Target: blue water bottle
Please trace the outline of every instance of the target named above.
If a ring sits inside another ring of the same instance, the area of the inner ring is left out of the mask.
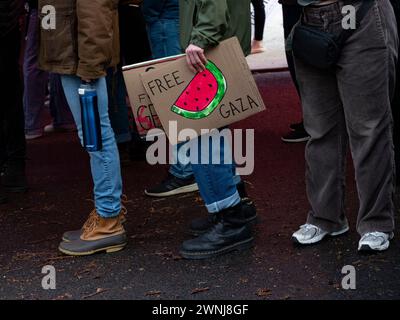
[[[81,109],[82,128],[83,134],[83,141],[85,149],[89,152],[94,152],[102,150],[102,145],[101,126],[99,113],[98,108],[98,104],[97,93],[95,87],[89,83],[83,81],[78,91],[80,99]]]

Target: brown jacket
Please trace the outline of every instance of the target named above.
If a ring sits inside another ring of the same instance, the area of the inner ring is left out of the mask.
[[[40,43],[39,66],[41,69],[60,74],[69,74],[76,75],[85,79],[96,79],[105,75],[107,67],[112,67],[118,64],[120,55],[119,48],[118,5],[119,0],[39,0],[39,13],[42,12],[42,8],[47,5],[55,7],[56,29],[42,28],[48,20],[47,13],[41,14],[40,35]]]

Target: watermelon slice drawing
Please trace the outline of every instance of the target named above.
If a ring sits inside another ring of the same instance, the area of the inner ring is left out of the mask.
[[[186,118],[195,120],[202,119],[209,116],[219,105],[225,95],[227,88],[226,80],[220,69],[212,62],[208,61],[206,65],[206,70],[200,73],[197,73],[180,96],[172,107],[173,112]]]

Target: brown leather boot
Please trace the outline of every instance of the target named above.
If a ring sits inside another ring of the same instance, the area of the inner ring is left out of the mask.
[[[90,255],[98,252],[105,251],[108,253],[120,251],[124,248],[127,242],[126,233],[121,221],[120,215],[113,218],[103,218],[96,213],[92,214],[89,219],[90,221],[84,225],[80,238],[76,240],[68,242],[64,241],[60,243],[59,250],[65,254],[77,256]]]
[[[94,209],[89,215],[88,219],[85,222],[82,228],[78,230],[68,231],[64,233],[62,237],[62,241],[70,242],[73,241],[78,240],[81,236],[83,232],[83,230],[87,228],[91,223],[97,214],[96,209]],[[126,223],[127,210],[125,206],[121,206],[121,211],[119,215],[122,224]]]

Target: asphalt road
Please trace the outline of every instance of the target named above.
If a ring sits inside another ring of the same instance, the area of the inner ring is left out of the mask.
[[[191,219],[206,213],[198,194],[155,200],[143,196],[144,188],[164,178],[166,168],[161,166],[152,167],[145,163],[135,163],[123,168],[125,191],[129,199],[127,205],[129,212],[127,227],[129,234],[129,244],[125,250],[112,254],[100,254],[84,258],[66,257],[57,252],[57,246],[63,231],[79,228],[92,208],[91,189],[87,159],[74,134],[56,134],[29,143],[29,176],[31,191],[25,195],[12,196],[12,203],[0,207],[0,299],[384,299],[400,299],[400,247],[398,231],[389,251],[378,255],[359,255],[356,250],[359,237],[354,229],[357,212],[357,200],[352,169],[349,164],[347,208],[351,229],[349,234],[335,239],[328,239],[319,245],[303,248],[294,247],[290,239],[291,234],[304,220],[308,207],[305,194],[304,173],[304,144],[288,145],[280,142],[280,136],[286,132],[289,123],[299,120],[299,103],[287,72],[256,76],[269,110],[235,125],[236,128],[256,128],[256,165],[254,174],[246,178],[249,193],[257,205],[260,221],[256,228],[256,245],[251,251],[232,254],[205,261],[187,261],[179,258],[178,249],[182,241],[189,238],[187,227]],[[42,290],[42,267],[46,265],[53,265],[57,271],[56,290]],[[342,277],[341,270],[347,264],[356,268],[356,290],[344,290],[341,286]]]

